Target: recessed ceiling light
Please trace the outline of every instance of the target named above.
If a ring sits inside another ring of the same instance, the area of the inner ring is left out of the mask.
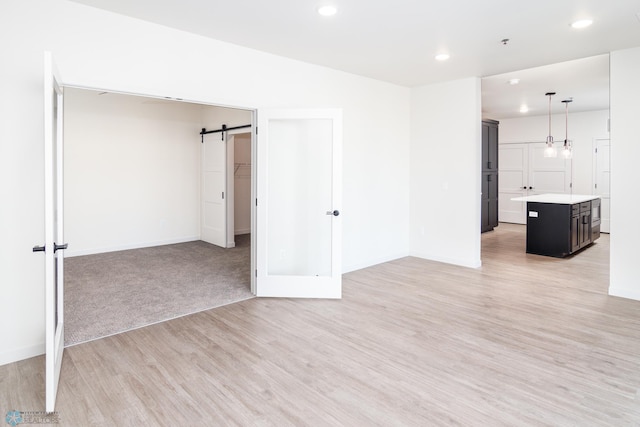
[[[317,11],[320,15],[325,16],[330,16],[334,15],[338,12],[337,11],[336,7],[330,5],[326,5],[318,8]]]
[[[439,61],[445,61],[449,59],[450,57],[450,55],[446,53],[440,53],[435,56],[435,59]]]
[[[511,85],[515,85],[519,84],[520,80],[521,79],[515,78],[511,78],[513,79],[509,79],[508,82]]]
[[[579,20],[572,23],[571,26],[576,29],[580,29],[585,28],[589,26],[593,23],[593,21],[589,19],[582,19],[584,20]]]
[[[522,113],[527,113],[529,111],[528,106],[523,104],[523,105],[520,106],[519,112]]]

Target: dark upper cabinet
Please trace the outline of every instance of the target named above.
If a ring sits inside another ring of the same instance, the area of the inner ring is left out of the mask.
[[[498,136],[499,122],[492,120],[482,120],[482,171],[498,171]]]
[[[482,178],[481,229],[482,232],[490,231],[498,225],[498,128],[499,122],[492,120],[482,120]]]

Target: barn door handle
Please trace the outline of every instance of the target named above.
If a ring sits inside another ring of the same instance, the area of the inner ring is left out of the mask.
[[[54,243],[54,253],[58,251],[58,250],[62,250],[67,249],[68,245],[67,243],[60,245]]]

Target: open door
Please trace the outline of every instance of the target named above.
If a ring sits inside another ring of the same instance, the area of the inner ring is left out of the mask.
[[[63,242],[63,121],[63,93],[59,78],[54,66],[51,52],[45,52],[44,59],[44,127],[45,225],[45,245],[33,247],[35,252],[44,252],[45,258],[45,316],[46,352],[45,371],[46,380],[45,411],[54,412],[64,346],[64,315],[63,311],[64,271],[64,256],[62,250],[68,248]]]
[[[341,298],[341,218],[339,209],[341,200],[341,171],[342,111],[334,109],[313,110],[258,110],[256,230],[257,246],[256,296],[327,298]]]
[[[201,218],[201,240],[225,248],[227,247],[227,142],[223,137],[224,133],[204,135],[202,145],[202,168],[201,201],[202,205]]]

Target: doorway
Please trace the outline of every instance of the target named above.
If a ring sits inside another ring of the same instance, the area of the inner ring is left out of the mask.
[[[96,338],[251,297],[251,241],[246,237],[238,247],[227,250],[200,243],[201,146],[200,129],[252,122],[252,111],[137,96],[65,87],[65,188],[67,239],[73,243],[67,252],[67,298],[71,301],[79,280],[94,284],[94,288],[67,309],[67,328],[73,328],[74,311],[83,311],[92,315],[93,321],[104,324],[126,325],[110,329],[98,327]],[[250,210],[251,177],[248,173],[248,191],[233,192],[233,181],[229,181],[229,192]],[[90,338],[86,332],[68,331],[69,342],[82,342]],[[251,155],[251,134],[245,130],[249,159]],[[214,260],[226,260],[230,267],[225,271]],[[163,264],[173,264],[177,267],[162,274]],[[251,212],[244,231],[251,232]],[[220,286],[220,300],[212,293],[216,286]],[[233,226],[234,205],[229,208],[229,217]],[[237,289],[237,280],[244,280],[244,290]],[[196,260],[207,264],[208,270],[197,266]],[[207,276],[220,278],[212,283]],[[185,303],[183,308],[178,307],[180,299]],[[118,281],[126,290],[118,290]],[[83,262],[84,268],[73,265]],[[186,286],[178,286],[182,279]],[[118,276],[125,271],[127,277]]]

